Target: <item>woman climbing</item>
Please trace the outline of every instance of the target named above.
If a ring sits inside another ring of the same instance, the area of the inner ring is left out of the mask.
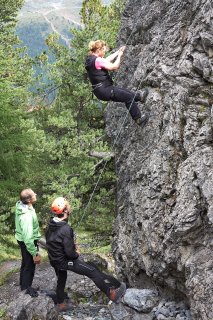
[[[91,41],[89,44],[89,54],[86,60],[85,65],[95,96],[99,99],[105,101],[124,102],[132,118],[138,125],[143,126],[147,123],[149,117],[148,113],[141,114],[137,101],[144,102],[148,94],[148,89],[146,88],[142,91],[135,93],[127,89],[118,87],[113,84],[113,81],[108,71],[111,71],[119,69],[122,55],[123,55],[125,49],[125,45],[112,54],[105,58],[104,57],[108,49],[106,42],[99,40],[95,41]]]

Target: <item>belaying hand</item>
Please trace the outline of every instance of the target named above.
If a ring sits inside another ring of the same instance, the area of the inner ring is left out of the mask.
[[[34,263],[36,264],[40,264],[41,260],[41,257],[37,252],[36,256],[33,256]]]

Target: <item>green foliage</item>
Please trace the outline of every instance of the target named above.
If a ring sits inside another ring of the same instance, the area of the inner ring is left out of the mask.
[[[6,318],[2,318],[6,315],[6,308],[0,308],[0,318],[4,320]]]
[[[0,0],[0,9],[1,7],[0,14],[0,27],[1,31],[6,26],[14,26],[14,22],[16,21],[16,15],[19,8],[20,10],[21,5],[23,4],[23,0],[15,0],[17,1],[9,0]]]
[[[50,195],[48,200],[57,195],[65,195],[72,203],[73,207],[72,224],[79,226],[83,225],[89,230],[96,230],[110,234],[115,211],[115,179],[113,161],[97,158],[91,155],[94,151],[98,152],[109,151],[110,147],[105,134],[103,115],[105,104],[97,100],[92,99],[90,85],[85,76],[84,60],[87,54],[88,42],[93,39],[102,38],[112,47],[114,47],[123,7],[121,0],[104,7],[99,0],[90,0],[84,1],[81,12],[84,29],[72,29],[71,32],[74,36],[71,42],[71,51],[60,45],[58,35],[49,35],[46,42],[55,58],[55,63],[50,66],[50,78],[56,87],[60,87],[54,106],[40,122],[44,121],[43,125],[51,141],[48,147],[51,160],[47,168],[49,178],[43,187],[46,193]]]
[[[0,127],[0,147],[1,151],[0,160],[0,223],[1,231],[10,231],[13,224],[13,213],[11,209],[19,193],[22,186],[32,182],[32,173],[35,167],[40,167],[39,161],[40,151],[40,142],[44,137],[42,131],[37,131],[35,125],[34,119],[27,113],[27,106],[29,94],[28,89],[28,84],[30,83],[32,75],[32,62],[25,53],[25,48],[18,48],[19,41],[15,33],[15,22],[16,12],[23,1],[0,1],[1,10],[0,17],[0,25],[1,29],[0,36]]]
[[[120,24],[120,19],[124,6],[124,0],[119,0],[112,2],[112,4],[108,6],[101,5],[101,0],[94,0],[90,1],[84,0],[81,11],[82,21],[85,26],[85,33],[81,35],[81,39],[85,41],[86,40],[93,40],[102,39],[108,43],[109,47],[114,48],[115,42]]]
[[[14,236],[12,235],[0,235],[0,241],[1,245],[0,250],[0,264],[4,261],[11,260],[15,260],[19,258],[20,258],[20,250],[16,240]]]
[[[80,249],[81,254],[88,253],[96,253],[105,254],[105,255],[110,253],[110,247],[109,242],[110,244],[110,238],[108,234],[102,234],[98,229],[97,233],[96,231],[91,231],[85,230],[84,226],[81,227],[83,228],[79,228],[77,236],[76,241]]]
[[[122,9],[122,1],[119,0],[106,7],[96,0],[90,0],[84,1],[81,13],[84,29],[71,29],[70,33],[74,35],[71,44],[71,50],[62,45],[57,34],[50,34],[45,42],[54,59],[54,63],[49,64],[50,56],[43,52],[36,60],[37,64],[50,79],[44,88],[57,95],[55,101],[49,105],[44,104],[49,99],[44,99],[45,93],[42,89],[43,84],[39,82],[37,96],[33,97],[28,88],[32,83],[32,71],[33,63],[26,53],[25,48],[20,47],[20,43],[14,31],[16,11],[22,3],[17,1],[15,7],[12,1],[1,1],[7,9],[4,16],[1,11],[0,58],[0,147],[2,151],[0,158],[0,225],[1,229],[12,233],[14,226],[14,206],[20,192],[23,188],[30,187],[38,194],[38,201],[36,205],[36,211],[40,218],[41,227],[45,227],[48,219],[49,205],[56,196],[65,196],[72,203],[73,211],[71,218],[73,226],[83,227],[89,230],[105,234],[104,247],[108,244],[115,211],[115,178],[113,160],[94,156],[94,150],[97,154],[110,151],[109,142],[105,134],[103,114],[106,105],[96,99],[92,99],[90,85],[85,77],[84,61],[87,53],[87,47],[90,40],[101,38],[109,43],[109,47],[114,47]],[[41,77],[36,81],[42,81]]]

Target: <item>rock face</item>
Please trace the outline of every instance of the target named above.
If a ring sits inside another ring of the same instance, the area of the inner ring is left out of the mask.
[[[44,295],[38,295],[40,296],[36,299],[31,298],[29,295],[25,295],[25,293],[21,292],[18,297],[18,299],[11,303],[9,307],[8,317],[9,319],[18,320],[35,320],[33,319],[42,320],[58,320],[58,314],[54,308],[54,304],[53,304],[52,300]]]
[[[212,0],[132,0],[127,3],[122,20],[121,30],[118,39],[118,46],[126,44],[127,48],[124,55],[122,65],[116,79],[117,85],[136,90],[145,86],[149,88],[149,94],[145,104],[140,108],[149,110],[151,115],[149,123],[142,129],[134,123],[123,104],[109,103],[106,112],[107,132],[111,139],[115,155],[115,162],[118,181],[117,186],[117,217],[115,222],[113,250],[118,272],[134,287],[145,288],[147,283],[153,287],[157,287],[162,294],[169,295],[176,299],[185,299],[190,305],[192,320],[213,320],[213,231],[213,65],[213,15]]]

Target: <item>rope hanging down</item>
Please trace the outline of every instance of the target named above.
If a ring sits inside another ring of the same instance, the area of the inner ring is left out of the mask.
[[[78,223],[77,224],[77,228],[80,227],[81,224],[86,214],[88,208],[91,202],[95,192],[97,188],[101,178],[105,170],[108,160],[105,160],[104,166],[103,167],[98,177],[97,181],[91,194],[88,202],[86,206],[83,211],[83,213]],[[127,110],[126,111],[123,121],[115,138],[114,142],[112,146],[112,149],[114,149],[114,147],[120,136],[122,130],[132,106],[134,100],[137,93],[137,91],[140,86],[142,81],[142,77],[141,77],[134,96],[129,109]],[[125,44],[126,46],[127,44],[131,38],[132,35],[135,29],[134,27],[133,27],[129,37],[128,38]],[[143,150],[147,149],[150,145],[147,146],[147,147],[143,149]],[[159,40],[158,41],[156,47],[158,46]]]
[[[90,197],[88,202],[84,210],[81,218],[77,225],[77,229],[79,227],[86,213],[87,209],[89,206],[92,200],[94,194],[98,186],[100,180],[103,174],[107,164],[108,160],[104,160],[105,162],[103,167],[100,173],[96,183]],[[118,133],[116,137],[112,146],[112,149],[114,149],[114,147],[117,141],[120,136],[120,134],[122,130],[124,124],[128,116],[129,112],[130,108],[131,109],[136,93],[135,94],[130,107],[129,110],[127,110],[123,121],[121,125]],[[137,88],[138,89],[139,85]],[[140,82],[141,84],[141,81]]]

